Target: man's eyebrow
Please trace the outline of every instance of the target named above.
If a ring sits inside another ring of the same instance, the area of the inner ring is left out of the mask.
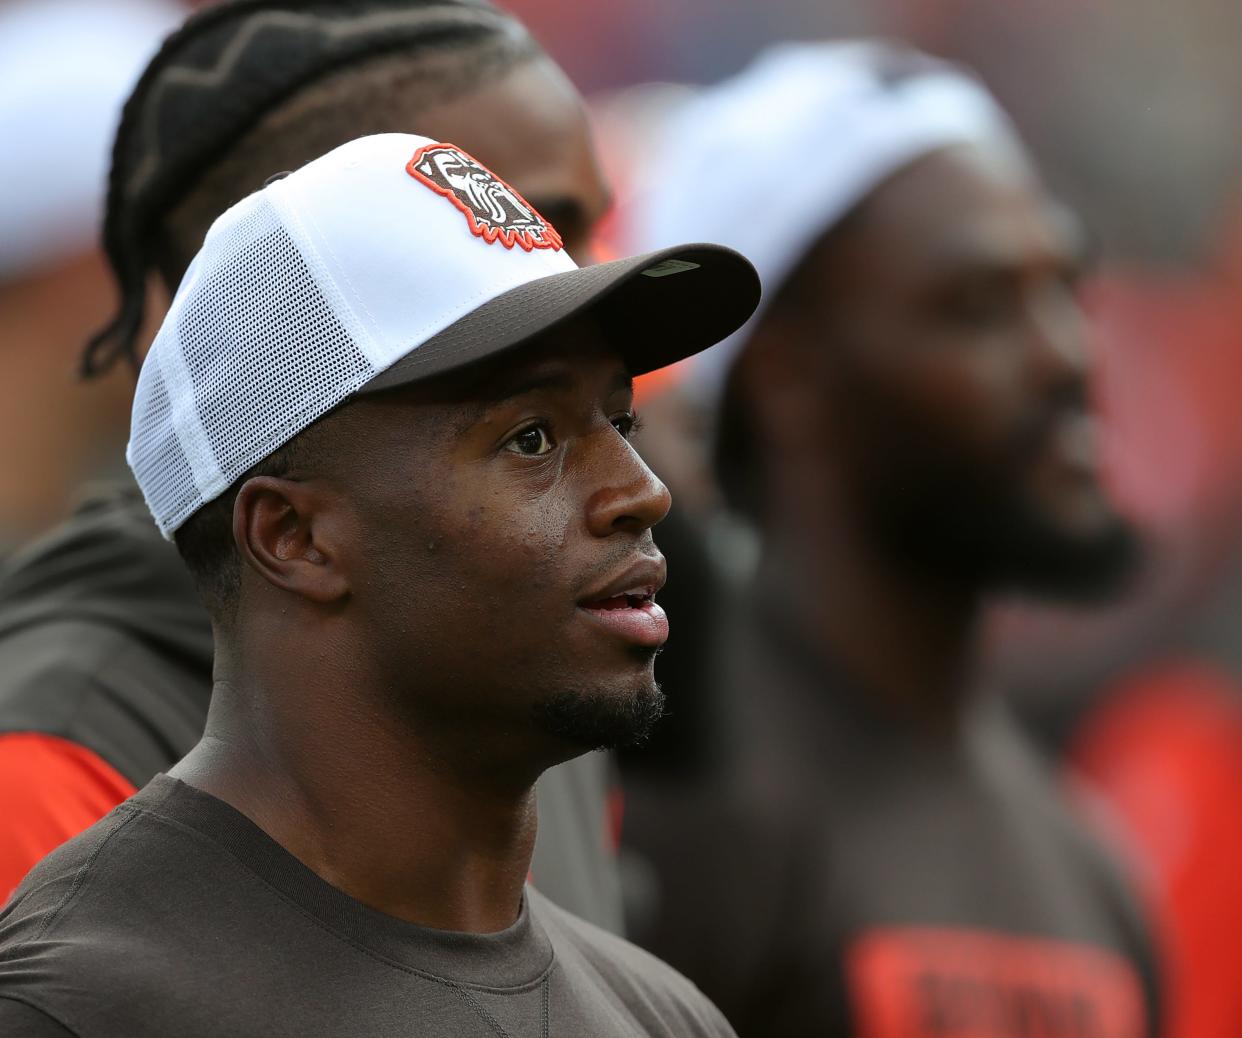
[[[550,371],[524,373],[511,380],[504,381],[492,387],[489,403],[498,404],[539,391],[556,390],[565,391],[572,388],[573,380],[568,370],[554,370]]]
[[[551,370],[531,372],[516,376],[512,381],[504,381],[491,387],[491,391],[488,395],[488,405],[502,404],[522,396],[541,391],[569,391],[575,386],[575,380],[569,369],[559,368]],[[633,378],[623,369],[618,371],[609,386],[609,393],[625,391],[633,393]]]
[[[1027,266],[1027,254],[1023,250],[968,241],[954,243],[940,250],[929,260],[944,278],[981,274],[1003,274],[1019,272]],[[1089,268],[1094,258],[1089,240],[1084,233],[1076,232],[1063,234],[1057,233],[1043,258],[1045,265],[1083,270]]]

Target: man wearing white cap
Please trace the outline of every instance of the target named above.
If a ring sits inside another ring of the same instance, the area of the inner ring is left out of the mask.
[[[739,327],[759,300],[755,271],[731,250],[695,244],[578,270],[553,227],[513,189],[452,144],[388,133],[351,142],[241,201],[212,225],[141,370],[127,456],[160,531],[175,540],[214,618],[217,678],[204,739],[185,759],[32,870],[0,921],[0,1029],[4,1034],[106,1036],[258,1034],[321,1035],[731,1035],[728,1025],[691,984],[645,954],[560,910],[524,886],[535,833],[533,782],[544,768],[594,747],[638,739],[661,712],[652,666],[668,624],[654,600],[665,571],[650,531],[668,509],[668,493],[631,449],[631,377],[706,347]]]
[[[204,6],[164,41],[135,86],[117,130],[102,237],[117,285],[113,316],[101,330],[102,315],[60,284],[42,283],[67,345],[80,345],[88,326],[96,332],[83,357],[83,369],[109,384],[117,367],[137,369],[150,339],[143,316],[166,307],[216,217],[275,173],[296,168],[358,136],[415,129],[459,144],[499,173],[554,223],[570,257],[587,258],[594,226],[610,205],[580,95],[517,18],[485,0],[229,0]],[[202,734],[211,690],[213,645],[210,621],[176,552],[158,535],[136,486],[123,479],[92,489],[74,514],[0,568],[0,902],[49,850],[87,827],[189,751]],[[594,753],[549,770],[539,781],[540,821],[531,881],[555,903],[612,932],[622,932],[622,904],[610,797],[610,757]],[[83,61],[77,50],[100,38],[93,18],[79,17],[57,36],[56,65]],[[35,386],[23,384],[18,394],[27,410],[49,409]],[[62,3],[28,4],[55,22]],[[74,383],[68,358],[60,356],[57,378]],[[64,6],[114,9],[91,0],[64,0]],[[121,378],[126,410],[134,392],[126,371]],[[99,444],[122,461],[123,451],[96,433]]]
[[[975,652],[983,597],[1000,589],[1099,595],[1119,582],[1132,555],[1132,535],[1110,506],[1097,477],[1083,317],[1074,296],[1082,249],[1077,224],[1045,194],[1004,115],[971,77],[924,56],[877,43],[780,47],[734,80],[685,105],[659,146],[658,181],[638,222],[646,247],[685,235],[723,241],[752,255],[766,287],[762,311],[742,332],[691,364],[686,386],[718,406],[714,460],[726,497],[760,529],[762,556],[721,654],[719,688],[735,728],[714,769],[689,790],[629,791],[629,838],[659,866],[660,909],[636,936],[696,980],[743,1034],[900,1036],[1151,1035],[1158,1022],[1147,941],[1112,865],[1078,830],[1045,772],[996,699],[974,694]]]

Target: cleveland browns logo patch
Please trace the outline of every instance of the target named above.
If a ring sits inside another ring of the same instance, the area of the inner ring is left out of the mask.
[[[465,152],[451,144],[438,143],[420,146],[405,168],[411,176],[447,199],[465,215],[471,232],[490,244],[499,242],[507,248],[517,245],[528,252],[535,248],[560,250],[563,244],[560,236],[518,192]]]

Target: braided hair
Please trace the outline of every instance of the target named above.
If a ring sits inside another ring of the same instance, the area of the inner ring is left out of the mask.
[[[114,143],[102,241],[121,295],[116,315],[87,343],[80,368],[86,378],[105,373],[123,356],[137,369],[137,338],[145,311],[147,274],[157,268],[171,290],[177,285],[210,220],[274,173],[301,165],[323,152],[365,133],[399,129],[394,106],[438,100],[427,96],[428,89],[457,90],[497,77],[516,64],[543,54],[519,21],[483,0],[226,0],[191,17],[167,39],[144,71],[124,108]],[[269,122],[302,103],[303,118],[274,132],[262,132]],[[330,103],[307,106],[308,94],[325,91]],[[369,76],[371,87],[350,93],[353,83]],[[429,63],[438,66],[435,80],[426,73]]]

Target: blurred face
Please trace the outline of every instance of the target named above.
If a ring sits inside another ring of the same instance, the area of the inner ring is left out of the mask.
[[[818,368],[817,389],[827,394],[818,435],[870,520],[897,552],[980,580],[1070,591],[1111,583],[1129,556],[1129,532],[1112,511],[1098,480],[1096,429],[1088,407],[1089,354],[1085,322],[1074,292],[1082,255],[1079,228],[1067,212],[1051,203],[1022,161],[1007,151],[962,147],[942,151],[913,164],[886,183],[809,260],[791,291]]]
[[[667,636],[667,622],[653,598],[664,582],[664,563],[650,531],[669,509],[669,495],[627,442],[633,424],[631,384],[624,365],[582,324],[551,335],[541,346],[489,364],[483,370],[359,399],[333,417],[333,433],[345,447],[329,477],[339,485],[347,532],[352,621],[360,651],[388,676],[387,684],[416,723],[500,735],[505,741],[536,733],[564,757],[593,746],[622,744],[641,737],[661,712],[661,698],[653,674],[654,657]]]
[[[601,174],[580,96],[558,67],[547,60],[539,59],[520,65],[510,73],[459,98],[430,106],[420,114],[415,133],[455,144],[511,184],[561,234],[566,250],[581,266],[590,262],[589,243],[594,226],[610,205],[610,196]]]

